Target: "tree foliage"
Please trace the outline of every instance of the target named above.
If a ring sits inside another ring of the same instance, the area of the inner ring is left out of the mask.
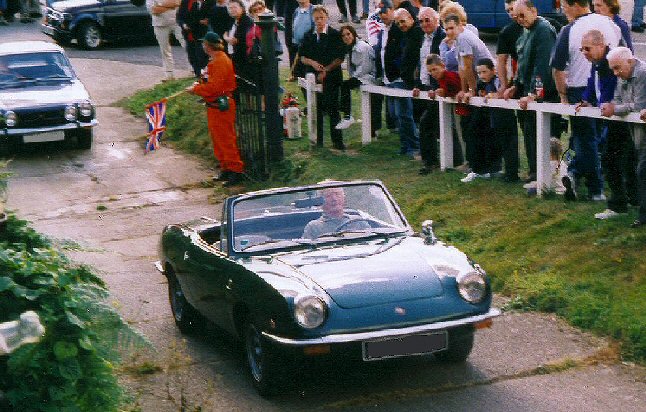
[[[102,280],[85,267],[74,265],[50,245],[48,241],[23,222],[10,216],[5,233],[0,234],[0,322],[16,320],[25,311],[32,310],[38,313],[47,332],[39,343],[22,346],[8,356],[0,357],[0,390],[14,410],[27,411],[115,411],[122,400],[123,393],[113,372],[113,366],[122,350],[146,344],[145,339],[126,324],[120,316],[106,301],[108,293]]]

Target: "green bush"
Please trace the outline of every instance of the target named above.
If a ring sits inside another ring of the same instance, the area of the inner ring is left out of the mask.
[[[32,310],[38,313],[47,332],[39,343],[24,345],[8,356],[0,357],[0,390],[14,409],[21,411],[116,411],[123,398],[123,393],[113,372],[113,362],[118,360],[117,350],[144,343],[145,339],[129,328],[115,310],[106,303],[107,291],[103,282],[86,267],[73,265],[62,255],[51,247],[48,241],[23,222],[10,215],[5,233],[0,233],[0,322],[17,320],[22,312]]]

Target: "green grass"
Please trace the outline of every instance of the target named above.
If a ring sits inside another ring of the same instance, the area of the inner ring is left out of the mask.
[[[418,229],[423,219],[434,219],[438,237],[463,250],[484,267],[491,277],[496,292],[511,297],[510,308],[557,313],[575,326],[617,339],[621,343],[622,357],[643,363],[646,359],[646,231],[627,228],[635,213],[609,221],[596,221],[592,215],[604,208],[606,204],[585,202],[564,203],[561,197],[554,195],[541,199],[527,197],[520,184],[508,184],[498,181],[479,181],[467,185],[460,182],[461,173],[453,172],[434,172],[427,176],[417,175],[419,164],[397,154],[399,150],[398,135],[388,135],[366,146],[361,145],[360,126],[354,126],[343,132],[348,151],[342,154],[330,150],[329,129],[325,126],[325,148],[311,147],[307,138],[284,142],[285,160],[276,166],[269,181],[248,183],[247,189],[311,183],[327,179],[381,179],[397,200],[412,225]],[[200,156],[210,164],[215,164],[207,134],[205,108],[198,104],[195,96],[183,95],[169,102],[167,142],[181,150]],[[142,116],[145,104],[185,87],[191,81],[185,80],[165,84],[136,94],[121,104],[133,113]],[[304,100],[295,83],[287,83],[285,88],[296,93],[304,105]],[[360,116],[360,103],[356,94],[353,107],[355,118]],[[303,133],[307,136],[306,120]]]

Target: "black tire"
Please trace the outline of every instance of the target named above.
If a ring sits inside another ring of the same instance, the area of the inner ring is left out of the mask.
[[[467,330],[458,330],[452,330],[448,332],[448,346],[446,350],[436,353],[435,355],[438,360],[445,362],[457,363],[466,361],[472,351],[474,340],[474,330],[471,329]]]
[[[77,137],[77,148],[87,150],[91,149],[93,140],[93,129],[82,129],[77,131],[76,135]]]
[[[7,158],[16,152],[20,143],[19,143],[17,139],[22,140],[22,138],[20,137],[4,136],[6,137],[0,137],[0,158]]]
[[[247,362],[254,386],[260,395],[264,397],[273,395],[278,393],[286,376],[286,365],[277,349],[273,348],[265,341],[260,332],[253,322],[244,324],[244,341],[245,353]]]
[[[96,23],[89,21],[80,24],[78,29],[76,35],[79,46],[84,49],[89,50],[95,50],[99,48],[103,43],[103,39],[100,27]]]
[[[176,324],[182,333],[189,334],[194,333],[201,328],[201,318],[199,314],[190,304],[185,298],[180,284],[175,276],[169,273],[168,280],[169,300],[173,316]]]

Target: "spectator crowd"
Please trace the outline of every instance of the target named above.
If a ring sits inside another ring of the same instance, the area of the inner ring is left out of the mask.
[[[318,144],[323,144],[323,114],[329,116],[331,143],[335,149],[345,150],[342,132],[353,125],[351,92],[363,85],[379,85],[405,92],[401,98],[371,94],[371,135],[380,135],[383,126],[399,135],[399,153],[422,162],[419,173],[424,175],[439,167],[438,145],[440,130],[437,96],[452,97],[457,101],[452,117],[454,162],[465,174],[461,181],[465,183],[498,177],[507,182],[520,182],[518,141],[521,130],[529,171],[524,178],[528,191],[536,190],[537,147],[536,112],[527,109],[530,102],[543,102],[599,107],[603,120],[571,115],[568,121],[555,114],[550,123],[553,188],[568,200],[588,200],[607,203],[606,209],[594,215],[598,219],[608,219],[628,213],[630,204],[640,208],[632,227],[646,226],[646,141],[644,125],[613,120],[612,116],[638,112],[646,121],[646,64],[633,55],[631,33],[642,30],[642,24],[621,19],[619,0],[561,0],[562,20],[540,17],[534,0],[505,0],[505,8],[512,21],[499,32],[495,57],[479,36],[478,29],[469,23],[466,11],[457,1],[377,0],[372,11],[366,1],[362,2],[363,16],[358,14],[356,0],[336,2],[342,17],[334,28],[327,8],[310,0],[277,0],[273,3],[256,0],[247,5],[241,0],[182,0],[176,15],[196,77],[209,62],[199,41],[209,29],[221,37],[236,74],[243,77],[251,76],[249,61],[259,49],[260,30],[255,21],[262,12],[275,9],[284,20],[285,41],[293,78],[312,72],[322,87],[317,110]],[[517,99],[520,110],[470,106],[469,99],[475,97]],[[365,18],[365,39],[358,35],[356,27]],[[164,68],[172,75],[172,56],[164,58]],[[563,153],[562,137],[569,130],[568,149]],[[276,34],[276,53],[282,53],[283,47]],[[165,39],[171,29],[157,29]],[[606,182],[610,192],[607,198],[604,192]],[[163,0],[164,13],[170,0]],[[160,41],[163,56],[167,46]],[[347,76],[341,71],[344,60]],[[424,93],[431,99],[418,99]]]
[[[532,101],[597,107],[604,119],[572,116],[567,120],[552,114],[550,147],[553,187],[569,201],[584,199],[607,203],[606,209],[594,215],[598,219],[608,219],[628,213],[630,205],[640,208],[632,227],[646,226],[646,127],[642,124],[623,122],[612,118],[637,111],[646,122],[646,63],[634,56],[631,32],[644,33],[644,0],[631,2],[631,18],[620,18],[620,0],[561,0],[560,5],[564,20],[539,16],[535,0],[504,0],[511,22],[499,32],[495,57],[480,38],[477,28],[470,24],[463,5],[449,0],[371,0],[337,0],[339,28],[332,27],[328,9],[314,0],[146,0],[167,80],[174,79],[174,65],[169,36],[174,35],[186,51],[195,76],[201,78],[213,57],[229,56],[235,74],[246,79],[254,76],[254,66],[247,63],[260,55],[261,28],[256,24],[260,14],[274,9],[284,20],[285,46],[275,34],[276,54],[288,53],[292,79],[312,72],[322,87],[317,111],[318,145],[323,145],[323,115],[328,114],[332,147],[344,151],[343,131],[354,124],[351,93],[362,85],[378,85],[403,91],[404,98],[371,94],[371,134],[376,137],[384,127],[399,136],[401,155],[422,161],[419,173],[425,175],[439,167],[439,106],[434,97],[453,97],[457,102],[452,117],[454,161],[465,174],[461,181],[465,183],[498,177],[507,182],[520,182],[518,141],[521,130],[528,167],[525,185],[529,192],[536,190],[537,148],[536,112],[526,109]],[[36,0],[0,0],[0,25],[9,24],[20,10],[20,22],[28,23],[41,16],[40,5]],[[470,106],[469,99],[475,97],[517,99],[520,110]],[[365,39],[358,35],[356,26],[365,20]],[[566,153],[560,138],[570,129]],[[238,165],[230,172],[239,175]],[[341,71],[344,60],[347,76]],[[607,182],[609,197],[603,192]],[[425,93],[431,100],[418,98]],[[209,33],[211,43],[203,41]]]

